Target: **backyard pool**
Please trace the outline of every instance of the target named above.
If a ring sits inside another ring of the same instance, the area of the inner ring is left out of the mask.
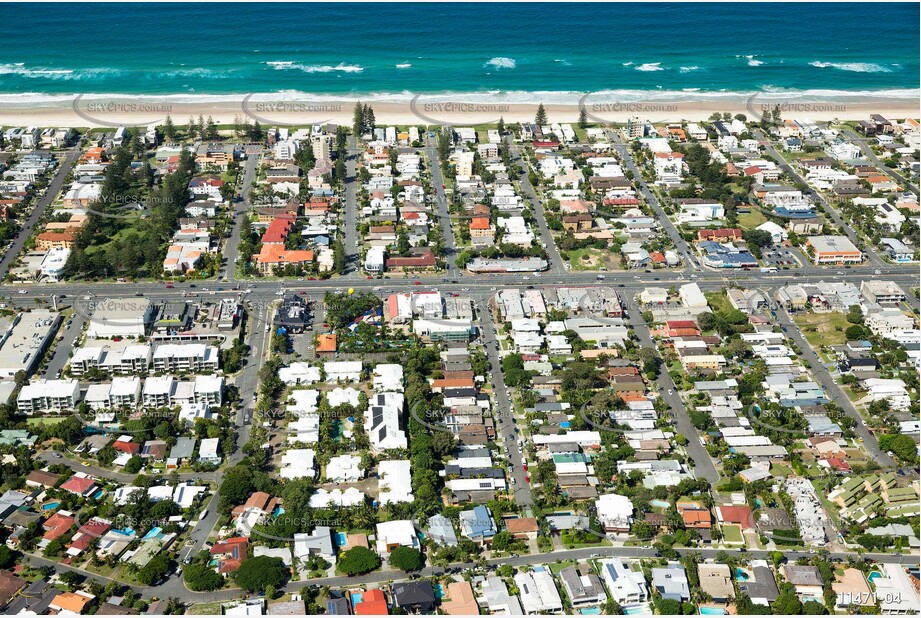
[[[158,537],[163,530],[159,527],[154,527],[144,536],[142,540],[148,540],[152,538]]]
[[[601,615],[601,608],[597,607],[590,607],[588,608],[584,608],[580,609],[579,613],[583,615]]]
[[[668,508],[670,504],[666,501],[658,499],[652,499],[654,500],[650,500],[650,505],[655,507],[664,508]]]
[[[46,511],[56,509],[60,506],[60,502],[56,501],[52,501],[54,502],[48,502],[44,504],[41,506],[41,510]]]
[[[875,580],[883,577],[882,573],[878,571],[873,571],[867,576],[867,580],[871,583],[875,582]]]
[[[354,593],[351,593],[350,596],[353,609],[357,604],[362,602],[362,593],[358,592]]]
[[[727,611],[723,608],[709,607],[700,607],[699,611],[700,615],[725,615]]]
[[[735,581],[749,581],[749,575],[745,570],[740,568],[736,568],[735,573]]]
[[[445,594],[445,590],[442,584],[434,584],[434,591],[436,598],[440,599],[444,598]]]
[[[338,547],[344,547],[347,542],[347,538],[345,533],[341,532],[337,532],[335,538],[335,542]]]
[[[623,607],[622,610],[625,615],[634,615],[647,613],[644,607],[640,605],[633,605],[635,606]]]

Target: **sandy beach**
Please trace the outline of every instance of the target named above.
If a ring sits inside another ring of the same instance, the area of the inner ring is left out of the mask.
[[[72,98],[51,103],[8,100],[0,103],[0,125],[90,127],[143,126],[162,123],[168,114],[176,124],[185,124],[190,117],[211,116],[218,124],[232,124],[235,119],[257,121],[264,125],[305,125],[327,122],[351,125],[355,100],[314,100],[264,95],[260,98],[228,95],[214,101],[189,101],[179,97]],[[583,107],[590,123],[623,123],[633,116],[656,123],[705,120],[715,113],[744,114],[748,119],[758,118],[764,110],[780,104],[783,118],[808,118],[815,121],[836,119],[843,120],[863,119],[873,112],[894,119],[920,116],[917,99],[869,98],[849,100],[804,100],[800,98],[785,99],[776,96],[758,95],[747,100],[617,101],[594,97],[575,100],[570,104],[547,104],[545,108],[551,122],[576,122]],[[378,124],[427,125],[450,124],[459,126],[494,123],[501,117],[507,122],[531,121],[538,105],[524,103],[490,102],[484,98],[474,101],[454,100],[442,96],[435,100],[371,101]]]

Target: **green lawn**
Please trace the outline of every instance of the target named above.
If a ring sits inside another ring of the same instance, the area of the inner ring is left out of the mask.
[[[597,270],[603,266],[610,268],[606,262],[606,258],[612,255],[608,252],[590,247],[573,250],[567,252],[572,271],[592,271]]]
[[[739,214],[737,218],[740,227],[746,229],[753,229],[767,221],[766,217],[758,209],[753,207],[749,213]]]
[[[744,538],[740,526],[736,524],[724,524],[722,527],[722,531],[725,542],[735,544],[740,544],[744,543]]]
[[[733,308],[729,301],[729,300],[725,293],[721,291],[722,292],[708,292],[704,294],[710,308],[711,312],[726,311],[731,311]]]
[[[791,316],[807,340],[814,349],[822,345],[827,346],[844,344],[847,340],[845,333],[846,329],[851,325],[844,314],[835,312],[817,314],[813,313],[802,313]]]

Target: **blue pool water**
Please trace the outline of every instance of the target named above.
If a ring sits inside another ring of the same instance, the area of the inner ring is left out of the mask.
[[[346,534],[341,532],[337,532],[335,536],[335,544],[339,547],[344,547],[347,542]]]
[[[436,598],[441,599],[444,597],[445,593],[444,587],[440,584],[435,584],[434,589],[434,591]]]
[[[736,581],[747,581],[749,578],[748,574],[744,570],[740,568],[736,568],[735,573],[735,577]]]
[[[362,593],[353,593],[350,595],[352,607],[354,608],[357,604],[362,602]]]
[[[105,492],[104,491],[100,489],[93,496],[94,499],[98,500],[105,496]]]
[[[877,579],[883,577],[881,573],[877,571],[873,571],[867,576],[867,580],[872,583],[873,582]]]
[[[644,614],[645,612],[643,607],[638,605],[633,605],[635,606],[623,607],[622,609],[625,615],[629,615]]]
[[[699,611],[700,615],[725,615],[726,613],[725,609],[721,608],[701,607]]]
[[[670,504],[666,501],[658,499],[652,499],[654,500],[650,500],[650,504],[653,506],[661,508],[667,508]]]
[[[277,517],[285,513],[285,512],[284,508],[279,506],[274,509],[273,514],[272,512],[273,517]]]
[[[579,613],[583,615],[601,615],[601,608],[597,607],[591,607],[589,608],[584,608],[580,609]]]
[[[155,537],[159,536],[162,531],[161,527],[154,527],[144,536],[142,540],[148,540]]]
[[[60,505],[60,503],[56,501],[55,502],[51,502],[43,504],[40,508],[44,511],[52,510],[58,508]]]

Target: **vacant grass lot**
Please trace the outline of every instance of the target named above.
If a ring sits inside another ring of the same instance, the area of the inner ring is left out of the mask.
[[[821,346],[841,345],[847,341],[845,331],[850,325],[844,314],[836,312],[818,314],[814,313],[800,313],[791,316],[811,346],[817,349]]]

